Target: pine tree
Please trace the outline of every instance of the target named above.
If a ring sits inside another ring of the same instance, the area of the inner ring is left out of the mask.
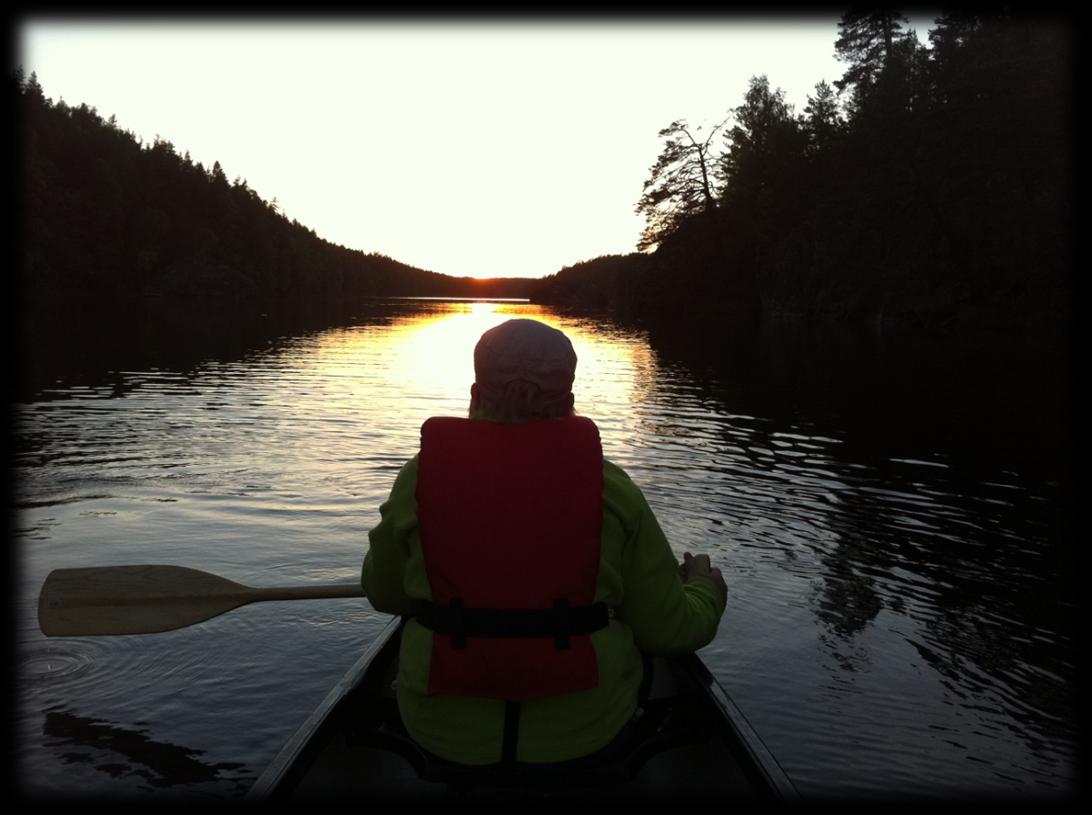
[[[645,216],[646,225],[638,243],[638,249],[644,251],[660,244],[666,236],[674,232],[686,218],[700,212],[712,213],[716,208],[713,175],[716,160],[710,151],[711,141],[724,122],[713,127],[703,141],[698,141],[702,127],[698,126],[692,134],[686,120],[677,120],[659,132],[659,137],[667,140],[644,185],[644,191],[636,207],[636,212]]]
[[[838,25],[840,34],[835,43],[835,55],[839,60],[847,62],[849,66],[841,79],[834,82],[840,93],[850,89],[852,109],[857,109],[875,86],[879,77],[892,58],[896,40],[909,20],[899,12],[889,7],[875,8],[854,8],[844,14]]]
[[[210,176],[210,180],[213,182],[214,186],[227,188],[228,184],[226,176],[219,162],[220,161],[215,161]]]
[[[734,109],[735,124],[725,135],[728,146],[719,168],[723,197],[747,208],[754,206],[764,191],[773,185],[791,165],[792,160],[803,154],[804,136],[793,116],[792,108],[784,101],[784,93],[780,88],[771,90],[767,76],[761,75],[752,78],[743,104]]]
[[[24,87],[24,94],[36,101],[48,104],[51,101],[45,98],[41,85],[39,83],[36,72],[32,72]]]
[[[815,85],[815,96],[807,96],[807,102],[803,124],[808,136],[808,148],[811,153],[819,152],[828,147],[842,130],[844,125],[835,90],[824,80]]]

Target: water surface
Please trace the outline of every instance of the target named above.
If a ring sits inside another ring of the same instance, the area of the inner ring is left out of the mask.
[[[184,564],[256,586],[356,581],[371,526],[401,464],[416,451],[420,424],[431,415],[465,415],[473,375],[471,349],[482,331],[512,316],[533,316],[566,330],[578,354],[576,409],[599,424],[605,452],[642,486],[676,552],[707,551],[725,573],[731,595],[717,638],[701,654],[805,796],[993,797],[1023,799],[1066,797],[1075,785],[1075,599],[1069,578],[1074,561],[1061,516],[1065,479],[1058,373],[1033,364],[1007,376],[980,364],[948,369],[890,352],[862,355],[859,348],[802,349],[775,342],[741,350],[698,341],[688,347],[601,319],[571,317],[524,303],[404,302],[381,304],[348,327],[306,332],[248,351],[158,367],[152,359],[38,387],[15,407],[18,693],[18,775],[30,795],[238,798],[387,620],[363,599],[258,603],[183,630],[150,636],[45,639],[36,628],[37,591],[50,569],[140,563]]]

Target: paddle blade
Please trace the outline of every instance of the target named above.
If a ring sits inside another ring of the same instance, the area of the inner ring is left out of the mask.
[[[59,569],[50,573],[42,587],[38,607],[39,626],[46,636],[78,636],[155,633],[182,628],[214,617],[255,600],[253,589],[205,572],[178,566],[138,565],[91,568]]]

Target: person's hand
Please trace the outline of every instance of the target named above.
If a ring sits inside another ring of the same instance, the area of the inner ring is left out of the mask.
[[[678,570],[684,582],[695,576],[707,578],[713,582],[717,587],[726,602],[727,596],[727,586],[719,568],[712,567],[709,555],[702,554],[695,556],[686,551],[683,562]]]

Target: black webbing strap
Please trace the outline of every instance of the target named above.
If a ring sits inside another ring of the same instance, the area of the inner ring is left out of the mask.
[[[609,608],[602,602],[586,606],[569,606],[567,600],[559,599],[551,609],[490,609],[466,608],[461,598],[455,598],[445,607],[427,603],[417,619],[424,626],[437,634],[451,636],[454,649],[464,648],[467,637],[506,638],[554,638],[557,650],[568,650],[571,646],[571,637],[590,634],[609,625]]]
[[[654,673],[654,661],[652,657],[642,652],[642,661],[643,675],[638,691],[638,705],[642,706],[649,701]]]
[[[517,757],[520,711],[520,702],[508,701],[505,705],[501,761],[502,765],[509,768],[515,765]]]

